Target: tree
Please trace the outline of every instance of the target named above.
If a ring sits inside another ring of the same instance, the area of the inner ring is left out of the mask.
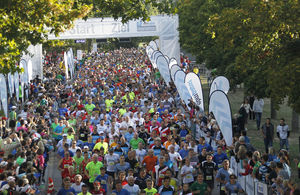
[[[199,38],[191,37],[187,37],[188,41],[181,39],[184,43],[189,43],[194,51],[195,54],[199,54],[201,62],[206,62],[209,67],[217,68],[218,72],[227,76],[233,85],[237,84],[244,83],[247,91],[251,91],[260,97],[270,97],[277,107],[283,101],[285,97],[288,97],[289,103],[295,111],[300,112],[300,90],[297,84],[300,80],[300,68],[299,63],[300,53],[299,35],[300,29],[300,5],[298,0],[285,0],[281,1],[271,0],[242,0],[230,6],[224,6],[213,12],[202,10],[209,15],[200,19],[198,15],[194,14],[195,20],[199,23],[192,27],[198,30],[197,36],[209,38],[193,43],[192,39],[200,40]],[[203,4],[212,2],[217,4],[219,1],[207,0],[202,0]],[[216,58],[215,62],[211,61],[212,55]],[[195,47],[196,43],[202,47]],[[187,1],[196,3],[196,1]],[[201,16],[205,15],[202,12]]]
[[[0,12],[0,73],[8,74],[10,72],[21,71],[21,69],[16,66],[20,60],[22,53],[27,49],[30,44],[35,45],[47,41],[47,35],[52,32],[56,35],[72,27],[74,20],[81,18],[86,18],[90,16],[111,16],[115,18],[121,17],[123,22],[127,22],[128,20],[141,18],[145,20],[149,19],[149,13],[152,8],[156,8],[158,11],[170,13],[174,10],[174,7],[170,0],[165,0],[158,2],[154,0],[73,0],[18,0],[8,0],[4,1],[1,1]]]

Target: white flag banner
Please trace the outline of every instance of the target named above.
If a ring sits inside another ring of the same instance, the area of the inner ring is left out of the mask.
[[[24,72],[21,73],[20,76],[21,89],[22,97],[22,103],[24,100],[24,86],[26,82],[27,76],[26,77],[27,72],[25,72],[25,69],[27,69],[27,63],[25,59],[21,59],[19,67],[22,68],[23,68]]]
[[[170,74],[168,66],[168,59],[165,58],[165,56],[161,55],[156,59],[156,64],[158,68],[160,73],[168,86],[169,84],[170,80],[171,82]]]
[[[15,72],[14,75],[14,82],[15,90],[17,101],[19,101],[19,76],[18,72]]]
[[[9,89],[10,97],[12,97],[12,95],[14,92],[14,77],[10,72],[8,75],[8,81]]]
[[[179,94],[181,98],[185,103],[187,106],[189,103],[190,98],[191,100],[191,96],[184,82],[185,78],[186,75],[184,71],[180,70],[179,70],[175,73],[174,78],[175,78],[174,81],[176,87]]]
[[[6,117],[8,116],[8,110],[7,105],[8,107],[7,103],[8,105],[7,98],[7,92],[6,79],[4,75],[2,74],[0,74],[0,96],[3,109]]]
[[[230,88],[230,86],[229,82],[227,78],[223,76],[219,76],[217,77],[213,80],[211,85],[210,88],[210,97],[212,93],[216,90],[220,90],[222,91],[226,94],[227,94]]]
[[[149,44],[149,46],[153,48],[154,50],[158,50],[158,47],[155,41],[150,41]]]
[[[151,60],[150,58],[152,64],[154,68],[158,68],[156,62],[156,58],[157,60],[158,56],[164,55],[159,51],[154,51],[151,56]]]
[[[170,58],[166,55],[163,56],[166,58],[166,59],[169,65]]]
[[[92,52],[97,53],[97,43],[93,43]]]
[[[68,53],[64,52],[64,58],[65,72],[65,79],[67,80],[69,78],[68,71],[68,59],[67,54]]]
[[[202,87],[201,81],[200,79],[195,73],[191,72],[187,74],[186,75],[185,80],[185,84],[190,94],[191,95],[194,102],[197,106],[199,106],[201,112],[204,112],[204,103]]]
[[[178,65],[177,60],[175,58],[171,58],[169,61],[169,68],[170,70],[173,65]]]
[[[83,52],[82,50],[77,50],[77,60],[82,60]]]
[[[74,54],[72,48],[70,48],[71,58],[71,70],[73,77],[74,75]]]
[[[227,95],[222,91],[220,90],[216,90],[211,94],[209,102],[209,112],[212,112],[217,122],[225,140],[227,146],[231,146],[232,144],[232,119],[230,103],[229,103]]]
[[[173,64],[170,70],[170,74],[173,81],[174,83],[175,77],[174,79],[175,74],[178,70],[182,70],[181,69],[176,63],[174,66]]]
[[[152,47],[148,46],[146,48],[146,53],[150,61],[151,61],[151,58],[153,52],[155,51]],[[151,62],[151,63],[152,63],[153,62]]]
[[[32,61],[30,58],[27,63],[28,75],[28,79],[30,83],[30,80],[34,79],[33,78],[33,68]]]
[[[67,53],[67,57],[68,61],[67,59],[68,63],[68,68],[70,71],[71,80],[73,78],[72,65],[72,60],[71,51],[68,51]]]

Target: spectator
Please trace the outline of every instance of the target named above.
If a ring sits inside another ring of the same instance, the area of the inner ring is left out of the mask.
[[[287,124],[285,124],[285,120],[282,118],[280,121],[280,123],[277,127],[277,135],[280,140],[280,149],[283,149],[284,145],[288,151],[289,149],[289,144],[288,140],[289,136],[290,133],[289,128]]]
[[[265,150],[267,154],[269,151],[269,147],[272,147],[273,146],[274,132],[274,127],[272,123],[271,124],[271,120],[272,119],[268,118],[267,117],[266,122],[262,127],[261,129],[263,137],[264,137],[264,140]]]
[[[260,128],[260,126],[262,114],[263,111],[264,101],[262,98],[255,97],[255,99],[253,105],[253,110],[255,114],[257,129],[258,131]]]

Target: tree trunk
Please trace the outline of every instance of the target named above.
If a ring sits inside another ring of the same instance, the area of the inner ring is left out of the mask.
[[[276,119],[277,117],[277,112],[275,108],[274,101],[273,103],[272,97],[270,101],[271,117],[270,115],[271,119]]]
[[[296,113],[293,109],[292,114],[292,119],[291,123],[292,125],[291,130],[294,132],[299,132],[299,117],[298,113]]]

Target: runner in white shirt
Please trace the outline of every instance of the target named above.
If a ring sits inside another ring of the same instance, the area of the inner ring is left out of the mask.
[[[130,195],[138,195],[140,193],[140,189],[138,185],[134,184],[134,178],[133,176],[129,176],[128,179],[128,184],[127,184],[122,188],[125,189],[129,192]]]
[[[185,164],[181,169],[181,177],[183,178],[183,182],[184,184],[187,183],[192,183],[194,180],[193,174],[194,168],[190,165],[190,161],[187,157],[185,160]]]
[[[107,174],[109,175],[113,177],[114,177],[114,172],[115,174],[116,169],[115,165],[117,164],[119,159],[119,156],[120,155],[112,153],[115,151],[111,148],[109,149],[109,153],[105,155],[104,160],[105,163],[107,167],[106,166]]]
[[[134,150],[136,151],[137,160],[141,163],[146,155],[147,153],[145,149],[143,149],[143,143],[140,142],[138,145],[138,149]]]
[[[170,159],[173,163],[173,167],[175,172],[176,172],[176,176],[177,175],[178,169],[178,164],[181,163],[182,159],[179,153],[177,152],[175,152],[175,147],[172,145],[169,146],[169,152],[170,150],[169,155]]]
[[[104,122],[104,119],[101,119],[100,122],[101,123],[97,125],[97,131],[99,135],[102,130],[104,133],[108,133],[109,131],[107,130],[109,130],[107,126],[107,125],[104,124],[105,120]]]

